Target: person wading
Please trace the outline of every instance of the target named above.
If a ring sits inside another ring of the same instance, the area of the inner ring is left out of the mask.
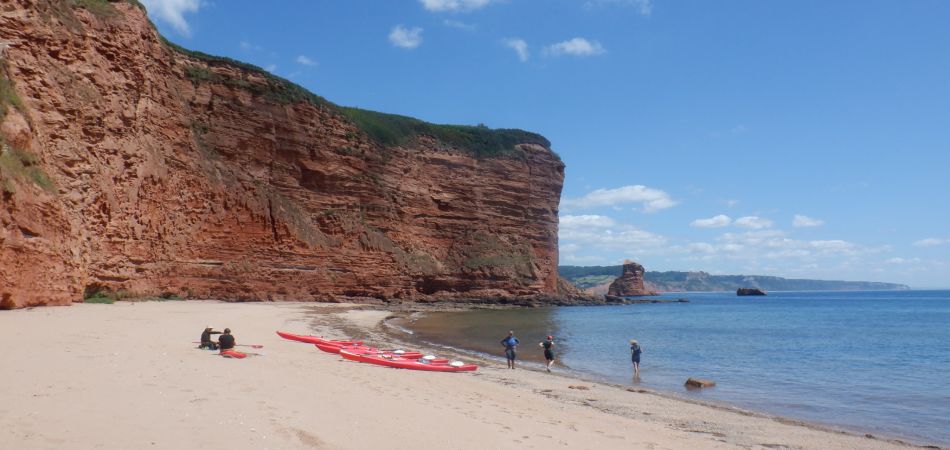
[[[546,368],[548,372],[552,372],[550,368],[553,363],[555,358],[553,350],[554,347],[553,336],[548,335],[546,340],[538,344],[543,348],[544,355],[546,362]]]
[[[637,340],[633,339],[630,342],[631,359],[634,367],[634,375],[639,376],[640,356],[643,351],[642,347],[638,344]]]
[[[509,331],[508,336],[501,340],[501,344],[504,346],[508,367],[510,369],[515,369],[516,350],[517,346],[520,342],[514,335],[514,331]]]

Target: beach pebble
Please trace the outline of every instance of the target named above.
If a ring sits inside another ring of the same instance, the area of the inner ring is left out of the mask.
[[[568,386],[570,389],[583,390],[588,390],[591,388],[590,387],[582,385],[570,385]]]
[[[701,389],[701,388],[712,387],[716,385],[715,381],[711,380],[689,377],[686,381],[684,385],[688,388]]]

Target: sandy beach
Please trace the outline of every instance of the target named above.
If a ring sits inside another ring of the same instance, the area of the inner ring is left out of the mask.
[[[294,303],[226,303],[210,301],[168,301],[39,308],[0,312],[0,400],[0,449],[76,448],[171,448],[341,449],[430,448],[477,449],[496,448],[645,449],[748,448],[861,449],[911,448],[902,442],[823,429],[786,420],[685,401],[650,392],[588,382],[529,370],[510,371],[493,362],[469,374],[422,373],[355,363],[276,336],[275,329],[340,337],[359,329],[369,336],[383,336],[381,324],[388,311],[346,310],[348,306]],[[219,357],[215,352],[196,350],[194,342],[205,325],[232,329],[239,344],[263,344],[263,350],[239,349],[262,353],[240,360]]]

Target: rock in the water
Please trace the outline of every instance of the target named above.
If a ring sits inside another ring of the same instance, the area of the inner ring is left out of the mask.
[[[613,282],[609,287],[607,297],[624,297],[635,296],[658,295],[656,292],[648,290],[644,287],[644,274],[645,270],[643,266],[633,261],[627,260],[623,266],[623,274]]]
[[[687,388],[694,389],[700,389],[710,387],[712,387],[716,385],[715,381],[709,380],[690,377],[686,380],[685,385]]]
[[[737,288],[737,296],[762,296],[766,295],[766,292],[758,288]]]

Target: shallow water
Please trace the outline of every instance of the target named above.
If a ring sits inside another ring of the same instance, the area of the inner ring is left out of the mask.
[[[594,378],[674,392],[690,397],[725,402],[768,413],[909,439],[923,443],[950,445],[950,291],[891,291],[887,292],[774,292],[765,297],[738,297],[730,293],[690,293],[664,296],[668,298],[688,297],[692,303],[681,303],[430,313],[406,325],[418,339],[501,356],[501,340],[510,328],[522,342],[518,357],[540,362],[543,356],[538,344],[548,333],[555,336],[559,363]],[[636,337],[644,349],[639,380],[632,379],[628,340]],[[690,376],[715,379],[717,387],[701,391],[686,391],[682,384]]]

